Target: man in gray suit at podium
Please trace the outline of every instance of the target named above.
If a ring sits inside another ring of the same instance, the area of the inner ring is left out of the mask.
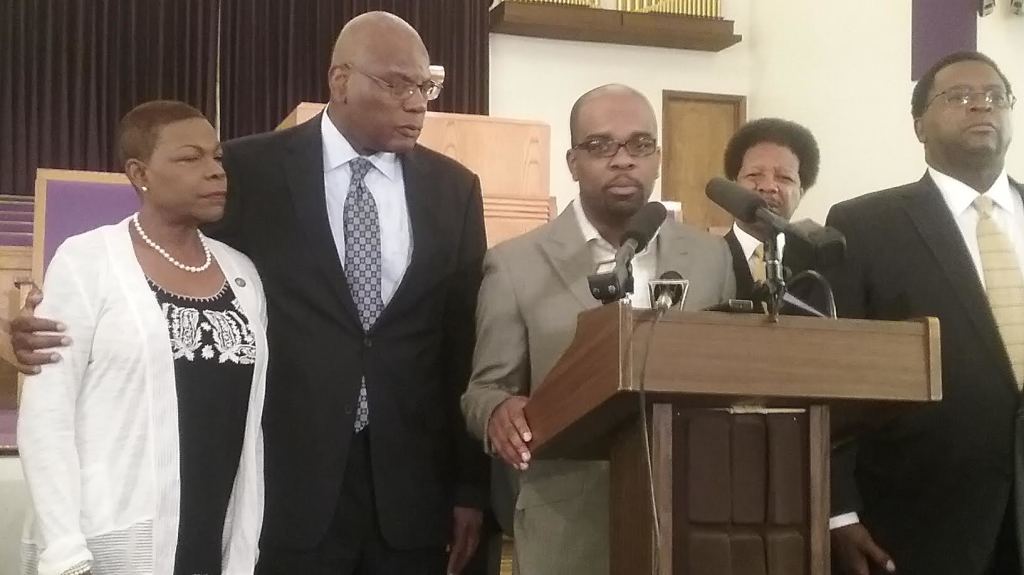
[[[522,413],[525,403],[574,338],[578,313],[600,305],[589,293],[587,276],[613,258],[629,219],[649,200],[661,161],[655,115],[649,101],[633,88],[610,84],[587,92],[574,104],[570,117],[572,147],[566,154],[568,167],[579,186],[579,197],[555,220],[531,232],[498,245],[487,253],[477,312],[477,341],[472,378],[461,403],[471,432],[484,439],[488,451],[508,463],[507,471],[518,475],[519,489],[514,512],[515,561],[517,574],[600,574],[608,572],[609,480],[607,461],[530,461],[530,428]],[[697,310],[734,296],[735,284],[730,255],[724,240],[667,219],[647,248],[632,261],[636,290],[631,302],[638,307],[650,307],[647,282],[667,271],[676,271],[691,282],[684,308]]]

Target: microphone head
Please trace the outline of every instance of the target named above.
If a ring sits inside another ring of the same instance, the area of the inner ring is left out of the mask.
[[[657,280],[651,280],[648,285],[652,304],[656,309],[665,310],[672,308],[681,308],[687,293],[689,282],[682,277],[681,274],[673,270],[669,270],[662,273]]]
[[[817,258],[819,265],[826,267],[836,266],[841,264],[845,261],[846,245],[846,240],[844,234],[833,228],[825,227],[821,233],[815,235]]]
[[[830,227],[821,225],[809,219],[804,219],[791,224],[788,234],[805,243],[813,250],[813,260],[810,267],[828,267],[841,264],[845,258],[846,242],[845,237],[840,231]]]
[[[666,208],[658,201],[646,203],[629,221],[623,236],[623,242],[630,239],[634,240],[637,244],[636,251],[640,252],[644,249],[663,223],[667,214]]]
[[[757,211],[761,208],[767,208],[767,202],[757,193],[749,190],[734,182],[723,178],[716,177],[711,179],[705,187],[707,197],[742,222],[752,223],[757,221]]]

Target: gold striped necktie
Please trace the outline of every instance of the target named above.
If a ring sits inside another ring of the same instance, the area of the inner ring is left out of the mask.
[[[766,272],[764,260],[764,244],[760,243],[756,248],[748,260],[748,265],[750,269],[753,280],[763,282],[766,280]]]
[[[993,217],[994,206],[991,199],[980,194],[973,203],[978,214],[977,239],[986,291],[991,309],[1011,363],[1019,389],[1024,375],[1024,279],[1016,252],[1010,239],[998,225]]]

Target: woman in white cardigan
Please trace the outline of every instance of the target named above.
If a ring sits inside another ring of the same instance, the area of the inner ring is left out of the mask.
[[[263,467],[261,422],[267,358],[265,299],[256,269],[244,255],[199,233],[198,226],[221,218],[227,189],[216,132],[199,111],[177,101],[143,103],[122,120],[119,143],[126,174],[141,195],[141,210],[132,218],[67,239],[54,255],[45,277],[45,314],[63,319],[70,342],[60,361],[27,378],[23,389],[19,426],[19,447],[33,505],[23,548],[23,572],[42,575],[113,574],[253,574],[263,513]]]

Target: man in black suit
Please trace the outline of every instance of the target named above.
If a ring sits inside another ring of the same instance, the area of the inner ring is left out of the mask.
[[[440,87],[430,80],[428,53],[414,28],[391,14],[376,11],[353,18],[340,33],[329,70],[330,102],[323,114],[292,129],[235,140],[224,145],[230,192],[224,220],[210,233],[244,252],[254,261],[265,285],[268,302],[271,355],[265,413],[266,503],[259,574],[428,574],[460,572],[477,545],[486,490],[487,461],[480,444],[470,439],[457,404],[469,377],[474,339],[474,315],[485,243],[480,185],[476,175],[454,161],[416,144],[428,104]],[[20,338],[22,352],[56,343]],[[15,330],[51,329],[53,325],[22,320]],[[22,353],[28,364],[42,358]]]
[[[1015,502],[1015,463],[1022,445],[1015,443],[1015,424],[1020,402],[1021,371],[1014,372],[1024,361],[1024,285],[1020,266],[1024,252],[1024,206],[1021,187],[1008,178],[1003,163],[1012,134],[1010,112],[1014,102],[1010,84],[994,62],[977,52],[963,52],[942,59],[924,75],[913,91],[912,110],[916,134],[924,146],[928,172],[917,182],[839,203],[830,211],[827,222],[847,235],[846,265],[826,272],[835,287],[840,316],[894,321],[933,315],[941,321],[943,401],[909,410],[834,451],[832,481],[832,554],[838,573],[896,572],[905,575],[949,575],[1020,574],[1017,506]]]
[[[729,140],[724,155],[724,169],[727,178],[762,196],[772,211],[787,219],[791,218],[804,194],[814,185],[818,174],[820,155],[816,140],[808,129],[796,123],[776,118],[764,118],[745,123]],[[736,284],[737,299],[754,299],[755,280],[763,281],[765,273],[763,254],[763,243],[771,231],[761,224],[752,224],[736,221],[725,237],[732,255]]]

